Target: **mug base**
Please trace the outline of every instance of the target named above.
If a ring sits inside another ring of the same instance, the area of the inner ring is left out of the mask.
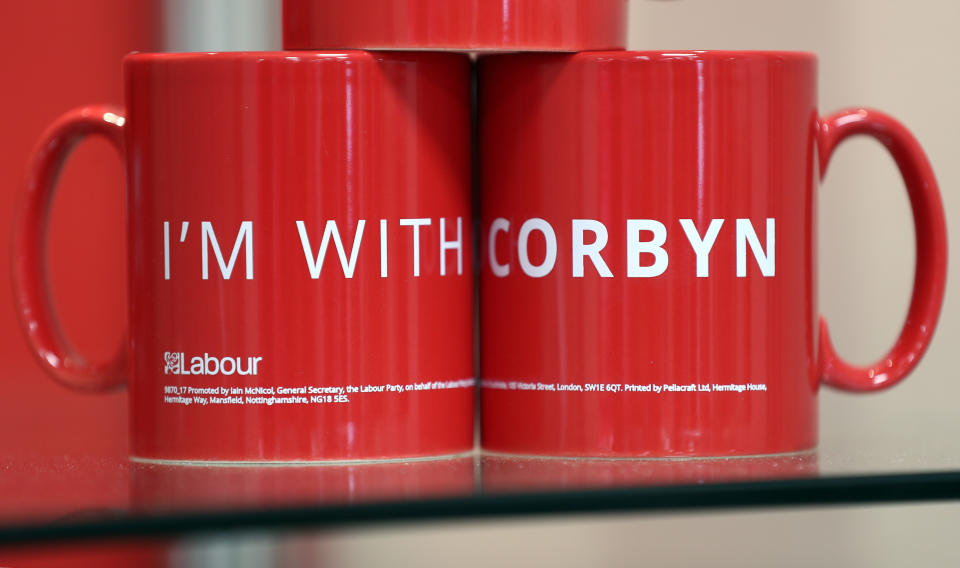
[[[510,458],[532,460],[538,459],[547,460],[615,461],[652,462],[670,462],[704,460],[745,460],[763,458],[801,457],[816,454],[817,446],[806,449],[782,452],[721,455],[687,455],[665,456],[638,456],[616,455],[563,455],[519,453],[504,452],[482,449],[478,452],[483,457]]]
[[[130,462],[167,466],[202,467],[302,467],[380,464],[435,461],[475,457],[479,451],[474,449],[463,452],[424,456],[365,459],[334,459],[272,460],[205,460],[191,459],[187,460],[152,458],[129,456]]]

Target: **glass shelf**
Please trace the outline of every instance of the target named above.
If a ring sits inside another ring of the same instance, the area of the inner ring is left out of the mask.
[[[840,452],[826,442],[817,452],[762,458],[663,460],[596,460],[523,458],[480,454],[444,460],[345,465],[231,467],[158,465],[134,462],[120,456],[16,456],[0,461],[0,545],[38,543],[62,540],[81,541],[140,536],[180,536],[194,533],[240,529],[340,528],[374,523],[600,512],[651,512],[753,507],[783,507],[960,499],[960,443],[951,436],[910,439],[908,432],[903,437],[856,444],[858,453]],[[851,447],[848,440],[836,447]]]

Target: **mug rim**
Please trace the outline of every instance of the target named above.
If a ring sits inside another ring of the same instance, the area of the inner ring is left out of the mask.
[[[123,64],[186,64],[238,62],[284,61],[295,62],[306,60],[314,61],[329,60],[380,60],[384,59],[399,60],[410,58],[425,60],[433,59],[442,60],[446,59],[467,58],[464,54],[448,52],[416,51],[405,50],[393,51],[374,51],[359,49],[337,49],[333,50],[288,50],[266,51],[211,51],[189,52],[146,52],[134,51],[123,57]]]
[[[815,52],[809,51],[771,50],[609,50],[607,51],[584,51],[564,54],[532,53],[519,53],[490,55],[489,58],[499,58],[505,55],[512,58],[523,57],[555,57],[565,55],[574,60],[606,60],[629,61],[709,61],[713,62],[727,60],[754,60],[816,62],[818,58]]]

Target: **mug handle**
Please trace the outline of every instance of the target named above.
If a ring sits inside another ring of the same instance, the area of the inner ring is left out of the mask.
[[[25,333],[42,367],[60,383],[81,390],[100,391],[122,386],[127,375],[126,340],[110,361],[100,364],[89,363],[67,340],[52,305],[46,262],[47,231],[52,202],[61,169],[75,145],[90,135],[102,135],[110,141],[122,157],[124,153],[124,116],[121,108],[104,105],[92,105],[71,110],[60,117],[45,131],[31,157],[25,191],[19,204],[13,238],[12,271],[16,308]]]
[[[940,314],[945,288],[947,265],[947,235],[943,206],[934,173],[926,156],[918,142],[904,126],[887,114],[871,109],[856,108],[842,111],[819,120],[818,143],[821,178],[825,175],[828,163],[837,145],[849,137],[864,134],[882,143],[895,160],[906,186],[912,209],[916,239],[916,265],[912,296],[907,317],[896,342],[886,355],[871,365],[863,367],[850,364],[837,355],[831,341],[826,320],[820,317],[820,377],[825,384],[842,390],[855,391],[871,391],[890,387],[906,377],[919,362],[930,343]]]

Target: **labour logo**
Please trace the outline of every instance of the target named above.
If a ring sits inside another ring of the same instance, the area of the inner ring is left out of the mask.
[[[164,352],[164,374],[178,374],[180,370],[183,354],[178,352]]]
[[[259,366],[264,358],[259,356],[240,357],[236,356],[218,357],[205,352],[202,356],[194,356],[188,359],[183,352],[164,352],[164,374],[171,375],[222,375],[227,376],[236,374],[241,375],[259,375]]]

